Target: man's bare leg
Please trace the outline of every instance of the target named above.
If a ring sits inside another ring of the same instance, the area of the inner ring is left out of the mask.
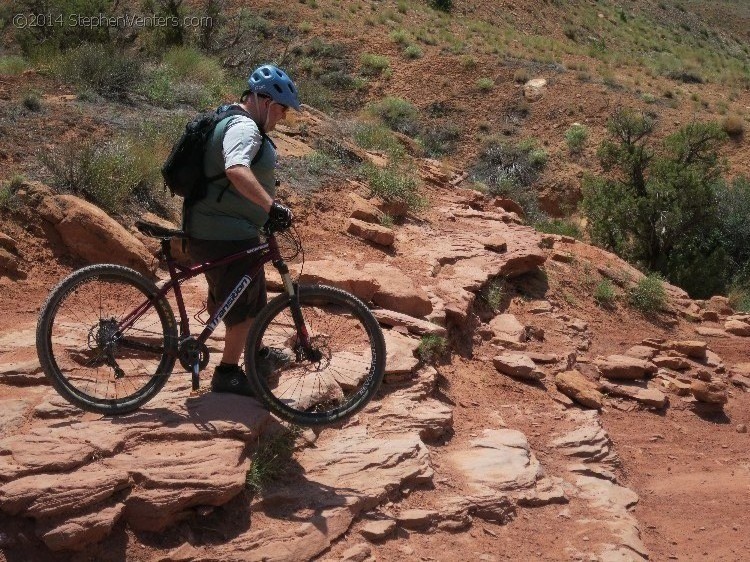
[[[252,326],[254,318],[250,318],[240,323],[232,326],[227,326],[226,331],[224,349],[222,359],[222,363],[233,365],[238,365],[245,346],[248,334]]]

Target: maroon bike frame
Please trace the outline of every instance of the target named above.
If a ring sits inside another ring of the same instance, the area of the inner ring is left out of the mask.
[[[190,326],[180,286],[182,283],[216,267],[231,263],[249,255],[258,254],[257,258],[246,275],[213,315],[197,339],[199,343],[204,344],[215,328],[218,323],[217,319],[222,312],[226,314],[236,300],[248,286],[249,282],[240,290],[241,285],[249,278],[250,283],[268,262],[281,265],[282,261],[277,241],[274,236],[270,235],[265,243],[230,255],[220,259],[193,266],[184,266],[176,262],[169,251],[165,252],[170,279],[155,295],[144,302],[124,318],[117,328],[122,333],[130,327],[156,302],[166,296],[173,288],[180,318],[180,341],[190,336]],[[169,351],[176,354],[177,347]]]

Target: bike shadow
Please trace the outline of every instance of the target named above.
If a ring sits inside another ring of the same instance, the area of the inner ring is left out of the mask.
[[[270,413],[254,398],[227,394],[208,393],[193,395],[188,390],[165,393],[135,412],[126,415],[109,418],[110,424],[124,426],[130,431],[137,434],[142,430],[140,437],[149,440],[166,438],[195,439],[226,437],[250,442],[256,439],[271,421]]]

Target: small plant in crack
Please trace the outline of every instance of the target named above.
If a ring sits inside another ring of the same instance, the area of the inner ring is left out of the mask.
[[[433,363],[445,356],[448,351],[448,343],[446,338],[438,335],[431,334],[423,336],[417,350],[417,352],[422,361],[426,363]]]
[[[506,292],[504,281],[500,279],[496,279],[489,282],[482,292],[481,297],[495,315],[500,311]]]
[[[300,427],[293,425],[279,432],[259,440],[255,451],[252,457],[251,465],[246,474],[246,487],[256,493],[260,492],[271,482],[287,473],[297,439],[302,431]]]

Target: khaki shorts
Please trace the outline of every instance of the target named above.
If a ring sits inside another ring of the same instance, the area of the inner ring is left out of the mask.
[[[250,255],[228,264],[207,270],[204,274],[207,280],[209,288],[207,302],[208,313],[213,315],[237,285],[243,276],[250,272],[257,255]],[[229,327],[240,323],[249,318],[254,318],[267,303],[267,295],[264,271],[262,268],[259,273],[235,303],[222,321]],[[259,238],[239,241],[207,240],[192,239],[188,240],[188,252],[194,263],[202,263],[217,260],[237,252],[259,245]]]

